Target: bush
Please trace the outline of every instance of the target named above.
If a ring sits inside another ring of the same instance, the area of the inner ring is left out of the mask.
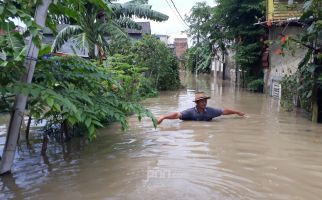
[[[127,116],[133,113],[137,114],[140,120],[144,115],[152,118],[155,126],[155,120],[151,112],[139,105],[136,91],[140,86],[141,69],[128,64],[120,63],[115,62],[112,67],[107,68],[98,63],[80,58],[67,56],[68,57],[55,57],[38,62],[34,77],[33,84],[20,84],[16,82],[9,87],[2,87],[3,93],[13,94],[17,94],[21,93],[29,96],[28,103],[28,110],[33,119],[40,120],[44,120],[48,123],[47,128],[58,127],[67,135],[79,130],[86,132],[89,139],[95,138],[97,128],[103,127],[104,123],[115,121],[121,123],[123,129],[127,129]]]
[[[264,81],[261,79],[255,79],[257,80],[250,81],[247,85],[247,90],[255,92],[263,92]]]
[[[168,47],[164,43],[157,39],[151,36],[146,35],[143,39],[134,44],[133,51],[135,55],[135,61],[137,65],[144,67],[148,69],[145,74],[146,77],[151,80],[152,86],[156,90],[171,90],[176,89],[180,86],[179,73],[179,68],[178,63],[174,55]]]
[[[288,111],[292,111],[294,106],[293,100],[294,98],[297,94],[297,86],[298,88],[297,79],[296,81],[297,77],[294,75],[290,75],[292,76],[284,76],[280,82],[281,86],[282,93],[281,94],[281,106],[287,110]]]
[[[210,49],[209,51],[209,44],[205,43],[206,44],[197,45],[187,50],[189,51],[186,52],[187,62],[187,69],[193,73],[210,73],[211,71],[211,61],[212,53]]]

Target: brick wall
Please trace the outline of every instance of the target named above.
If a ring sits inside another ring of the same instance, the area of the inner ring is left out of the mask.
[[[187,50],[188,48],[187,38],[176,38],[174,39],[175,51],[176,55],[179,60]]]

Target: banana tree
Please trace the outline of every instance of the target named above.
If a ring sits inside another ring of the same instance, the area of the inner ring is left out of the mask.
[[[151,6],[146,4],[146,1],[133,0],[123,4],[119,3],[112,3],[106,0],[105,3],[112,11],[111,15],[107,13],[99,7],[91,4],[83,4],[76,7],[70,6],[61,7],[54,5],[55,14],[59,16],[59,12],[65,12],[72,13],[71,17],[64,18],[64,20],[58,17],[58,22],[67,22],[70,24],[59,32],[52,45],[52,51],[55,52],[59,50],[65,42],[72,38],[77,42],[75,47],[82,50],[87,49],[90,58],[95,58],[99,57],[101,60],[104,56],[108,49],[109,43],[107,38],[112,35],[114,36],[127,37],[126,33],[123,32],[123,28],[127,28],[142,29],[136,22],[132,20],[132,17],[144,18],[156,21],[164,21],[168,19],[168,16],[153,10]],[[98,56],[94,53],[96,48],[98,51]]]

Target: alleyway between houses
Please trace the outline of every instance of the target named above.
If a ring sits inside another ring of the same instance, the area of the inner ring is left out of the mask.
[[[278,200],[299,199],[320,200],[322,195],[322,125],[309,122],[300,112],[285,112],[279,106],[278,101],[262,94],[252,93],[236,88],[228,82],[216,81],[210,76],[200,75],[196,80],[194,75],[185,75],[182,82],[188,88],[178,91],[164,92],[158,97],[145,100],[143,104],[157,116],[173,111],[180,111],[193,106],[194,90],[200,89],[212,96],[207,105],[218,108],[225,107],[237,109],[247,113],[247,117],[226,116],[217,118],[210,122],[183,122],[179,120],[166,120],[154,130],[150,120],[145,119],[140,122],[134,116],[130,118],[130,129],[122,133],[119,125],[115,124],[100,130],[96,140],[88,142],[81,138],[74,138],[62,147],[56,143],[49,146],[47,156],[40,156],[40,144],[29,150],[22,144],[18,151],[11,174],[0,178],[0,199],[108,199],[112,200],[121,199],[172,199],[233,200],[245,199]],[[2,152],[5,138],[4,119],[0,119],[0,152]]]

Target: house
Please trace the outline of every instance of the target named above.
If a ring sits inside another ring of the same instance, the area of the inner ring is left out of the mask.
[[[169,42],[169,40],[168,42],[169,36],[168,35],[154,34],[154,38],[155,37],[166,44],[167,46]]]
[[[304,0],[292,1],[294,0],[266,0],[266,19],[265,23],[268,28],[268,39],[274,42],[269,45],[267,51],[263,55],[262,59],[264,70],[264,89],[266,93],[280,100],[281,94],[281,89],[280,80],[285,76],[294,74],[297,70],[299,62],[302,60],[306,53],[306,49],[299,46],[294,48],[294,52],[286,51],[282,53],[281,48],[281,43],[285,42],[289,36],[295,37],[301,33],[306,28],[303,24],[299,22],[299,18],[301,15],[300,8],[304,7],[303,6]],[[266,65],[266,61],[268,62]]]
[[[129,35],[132,39],[142,39],[143,35],[143,34],[147,34],[150,35],[151,33],[151,29],[150,22],[135,22],[143,28],[140,30],[135,29],[131,29],[127,28],[123,30]]]

